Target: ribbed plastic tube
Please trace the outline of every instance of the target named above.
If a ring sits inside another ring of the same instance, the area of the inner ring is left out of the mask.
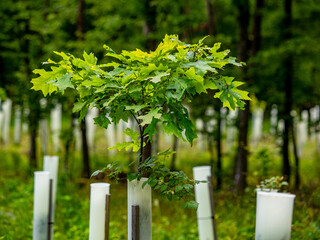
[[[213,223],[211,207],[208,183],[200,183],[195,185],[195,198],[199,205],[197,211],[197,217],[199,237],[199,240],[214,240],[213,227]],[[199,167],[194,167],[193,170],[194,180],[204,181],[208,181],[208,177],[211,177],[211,166],[201,166]]]
[[[128,196],[127,198],[128,203],[127,208],[128,206],[128,240],[132,240],[132,210],[131,205],[139,205],[139,240],[152,240],[152,199],[151,188],[147,183],[142,189],[142,184],[148,179],[143,177],[140,181],[136,180],[130,181],[128,179],[128,193],[127,191]]]
[[[90,209],[89,232],[89,240],[104,240],[105,238],[105,224],[106,218],[105,220],[106,214],[106,195],[110,195],[110,184],[108,183],[93,183],[91,184],[90,185]]]
[[[295,195],[293,194],[270,192],[257,191],[256,220],[256,225],[255,240],[278,240],[290,240],[293,209]]]
[[[49,205],[49,179],[50,173],[47,171],[38,171],[34,173],[34,194],[33,217],[33,240],[44,240],[48,239],[48,227]]]

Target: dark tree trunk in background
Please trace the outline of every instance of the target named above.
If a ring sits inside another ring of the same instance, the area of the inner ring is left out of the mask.
[[[83,119],[80,124],[82,140],[82,158],[83,162],[82,177],[87,178],[91,177],[90,176],[90,166],[89,155],[89,151],[87,141],[86,126],[85,119]]]
[[[217,124],[216,137],[216,141],[217,159],[217,172],[216,170],[217,176],[217,189],[221,189],[222,185],[222,174],[223,176],[222,167],[222,151],[221,140],[222,136],[221,121],[221,114],[220,109],[222,104],[220,103],[219,103],[216,108],[217,118]]]
[[[40,115],[40,102],[39,104],[40,97],[39,93],[29,90],[28,99],[28,103],[30,111],[28,118],[29,126],[30,146],[29,151],[29,164],[31,169],[34,169],[38,167],[37,160],[37,143],[36,139],[38,131],[38,126]],[[23,58],[24,67],[26,80],[31,81],[31,70],[29,54],[30,50],[30,42],[29,37],[23,37],[21,44],[21,51],[24,53]],[[24,28],[24,36],[28,36],[31,34],[30,25],[30,20],[26,18]],[[28,85],[27,88],[31,88]]]
[[[294,126],[292,126],[291,131],[292,140],[293,144],[293,148],[295,161],[295,189],[298,190],[300,186],[300,163],[298,153],[296,142],[296,137],[295,133]]]
[[[73,113],[71,113],[69,117],[69,127],[67,130],[67,132],[65,138],[65,154],[64,165],[63,169],[66,173],[69,167],[70,151],[72,146],[74,142],[74,138],[73,134],[74,130],[74,118],[75,118]],[[74,104],[72,100],[70,103],[70,109],[72,109],[73,104]]]
[[[292,76],[293,66],[291,54],[287,52],[284,57],[284,61],[285,77],[284,75],[285,86],[284,115],[284,123],[283,144],[282,148],[283,166],[282,173],[287,179],[287,181],[290,181],[291,169],[290,170],[289,147],[289,133],[292,126],[292,120],[290,114],[292,106]],[[285,4],[284,9],[285,9],[284,24],[284,40],[286,41],[291,38],[291,33],[292,11],[292,0],[285,0]]]
[[[248,154],[248,132],[249,108],[249,103],[247,100],[246,103],[245,110],[239,110],[239,128],[238,145],[237,154],[235,159],[236,163],[235,176],[235,185],[238,190],[243,191],[247,184],[246,178],[247,174]],[[246,62],[248,60],[249,44],[248,34],[249,16],[249,0],[234,0],[235,3],[238,9],[238,15],[237,19],[239,28],[238,58],[238,60]],[[242,69],[242,79],[247,79],[247,73],[245,69]]]
[[[208,31],[209,35],[214,36],[217,34],[217,27],[216,20],[215,7],[213,1],[214,0],[206,0],[206,5],[208,21]]]
[[[84,118],[81,122],[81,126],[82,146],[82,163],[83,161],[82,177],[90,178],[90,159],[89,150],[87,142],[87,129],[85,121],[85,119]],[[84,39],[84,35],[85,31],[84,27],[85,19],[85,0],[78,0],[78,10],[77,21],[76,32],[78,40],[79,41],[83,41]]]
[[[256,0],[256,4],[255,9],[253,23],[253,27],[252,31],[253,39],[251,46],[251,50],[252,56],[255,56],[258,52],[260,50],[261,44],[261,29],[262,15],[262,11],[264,3],[264,0]]]
[[[236,158],[235,184],[236,188],[241,191],[247,186],[246,175],[247,177],[248,159],[248,129],[249,115],[250,117],[249,111],[250,105],[249,101],[246,101],[246,103],[245,110],[240,110],[239,113],[239,129],[238,144],[238,148]]]
[[[155,32],[156,16],[156,7],[152,2],[154,1],[148,0],[144,0],[144,10],[145,10],[144,14],[145,18],[145,22],[143,32],[147,40],[146,42],[146,46],[147,50],[155,50],[156,44],[156,39],[151,35]]]
[[[76,31],[78,40],[80,40],[80,41],[84,40],[84,35],[85,31],[84,27],[85,19],[85,0],[78,0],[78,8],[77,23],[76,27],[77,27]]]
[[[45,0],[44,3],[44,4],[43,19],[46,20],[47,19],[49,4],[50,4],[50,0]]]
[[[208,145],[210,153],[210,164],[212,167],[212,173],[215,172],[217,176],[217,189],[221,189],[222,183],[222,159],[221,134],[221,118],[220,109],[222,105],[219,101],[215,107],[215,110],[217,114],[217,128],[215,132],[215,136],[208,136]],[[217,28],[216,13],[215,9],[214,0],[205,0],[206,2],[207,13],[208,23],[208,34],[214,37],[217,33]],[[213,160],[213,146],[212,137],[215,138],[216,143],[217,161],[217,168],[215,171]]]

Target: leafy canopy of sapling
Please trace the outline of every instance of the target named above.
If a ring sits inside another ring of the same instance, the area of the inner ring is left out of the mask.
[[[285,192],[287,191],[288,183],[289,182],[285,181],[283,176],[281,177],[277,176],[269,179],[266,179],[260,182],[260,185],[256,186],[262,191],[264,191],[269,192],[273,190],[277,190],[277,192]]]
[[[110,62],[106,64],[98,64],[97,59],[93,53],[88,54],[84,52],[82,60],[68,53],[60,52],[54,52],[62,58],[58,63],[49,59],[45,64],[53,65],[48,69],[37,69],[33,71],[39,77],[32,79],[33,90],[41,90],[45,96],[54,92],[63,92],[68,88],[75,89],[79,96],[73,108],[73,112],[80,112],[80,120],[86,116],[88,109],[96,107],[100,110],[100,115],[95,119],[95,123],[105,128],[112,122],[116,124],[121,120],[127,122],[130,117],[135,119],[139,127],[139,133],[127,128],[124,133],[132,138],[131,142],[117,143],[114,148],[127,150],[131,148],[136,152],[140,150],[140,165],[142,164],[141,158],[145,142],[150,141],[157,131],[156,125],[160,122],[163,131],[169,135],[173,134],[184,141],[188,141],[191,145],[197,135],[187,109],[182,102],[191,101],[196,94],[207,93],[208,90],[216,90],[214,97],[220,99],[225,107],[233,110],[238,107],[244,109],[244,100],[250,100],[248,92],[237,89],[242,83],[222,74],[225,66],[230,65],[241,66],[245,63],[237,63],[234,58],[228,56],[230,50],[218,51],[221,43],[216,43],[212,48],[204,44],[204,38],[195,44],[187,44],[179,40],[177,35],[166,35],[155,51],[145,52],[138,49],[131,51],[123,51],[119,54],[115,52],[108,46],[104,45],[105,50]],[[153,167],[153,172],[158,172]]]

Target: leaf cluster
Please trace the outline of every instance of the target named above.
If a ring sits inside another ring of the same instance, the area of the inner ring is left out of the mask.
[[[266,179],[260,182],[260,185],[256,186],[259,188],[263,191],[269,191],[276,190],[279,192],[286,192],[288,186],[288,182],[286,181],[284,181],[284,177],[283,176],[281,177],[277,176],[269,179]]]
[[[229,50],[219,51],[220,43],[216,43],[212,48],[204,44],[204,38],[195,44],[187,44],[179,40],[177,35],[166,35],[155,51],[145,52],[138,49],[131,51],[123,51],[119,54],[115,52],[109,47],[105,45],[106,55],[111,62],[104,64],[98,64],[97,59],[92,53],[88,54],[84,52],[83,59],[61,52],[54,52],[62,58],[58,63],[50,59],[45,63],[52,65],[48,70],[42,69],[37,69],[33,72],[40,75],[36,78],[32,79],[33,89],[42,91],[45,96],[57,92],[63,92],[68,88],[74,89],[78,94],[78,99],[73,108],[73,112],[80,112],[80,119],[85,118],[88,108],[99,107],[101,115],[94,121],[106,129],[111,122],[117,123],[121,120],[127,122],[129,117],[135,118],[140,128],[140,135],[151,137],[156,133],[156,124],[161,121],[163,131],[169,135],[174,134],[179,138],[192,144],[193,139],[197,137],[187,110],[183,105],[183,101],[191,101],[196,94],[207,93],[209,89],[217,91],[214,97],[220,99],[226,107],[232,109],[244,107],[244,100],[249,99],[247,92],[238,89],[242,82],[234,81],[234,78],[222,75],[222,71],[226,65],[242,66],[244,63],[237,63],[233,57],[228,57]],[[117,146],[122,149],[127,146]]]

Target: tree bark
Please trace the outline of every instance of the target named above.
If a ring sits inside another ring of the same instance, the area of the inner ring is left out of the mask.
[[[91,177],[90,176],[90,165],[89,152],[87,140],[86,127],[85,119],[83,119],[80,124],[82,140],[82,156],[83,164],[82,173],[82,177],[87,178]]]
[[[238,190],[243,191],[247,184],[246,178],[247,174],[248,156],[248,132],[249,108],[249,101],[246,102],[245,110],[239,110],[239,126],[238,147],[237,154],[235,159],[236,163],[235,176],[235,185]],[[249,44],[248,34],[249,16],[249,0],[240,0],[235,2],[238,9],[238,15],[237,19],[239,27],[239,36],[238,53],[238,57],[239,61],[244,61],[244,62],[248,60]],[[247,78],[246,70],[242,70],[242,76],[244,79]]]
[[[84,40],[84,35],[85,31],[84,27],[85,19],[85,0],[78,0],[78,8],[77,23],[76,25],[77,27],[76,31],[78,40],[80,41]]]
[[[173,136],[173,151],[175,152],[172,156],[170,170],[172,171],[176,170],[176,169],[175,165],[177,156],[178,144],[178,136],[177,138],[174,134]]]
[[[262,11],[264,3],[264,0],[256,0],[256,4],[255,8],[252,33],[253,37],[252,45],[251,46],[251,50],[252,56],[255,56],[260,49],[261,45],[261,29],[262,15]]]
[[[220,114],[221,103],[219,103],[216,109],[217,117],[217,124],[216,137],[216,141],[217,159],[217,188],[218,190],[221,189],[222,185],[222,174],[223,176],[222,167],[222,152],[221,139],[222,135],[221,128],[221,112]]]
[[[40,112],[39,93],[29,90],[28,96],[28,101],[30,112],[28,117],[29,127],[30,144],[29,153],[29,164],[31,169],[37,168],[37,143],[36,139],[38,130],[38,124],[40,116]],[[29,56],[30,48],[30,41],[28,37],[23,37],[21,44],[21,50],[24,54],[23,61],[26,79],[31,79],[31,69]],[[30,20],[26,18],[24,28],[24,36],[28,36],[31,34],[30,25]],[[29,85],[28,88],[29,89]]]
[[[217,27],[216,18],[215,9],[214,5],[213,0],[206,0],[207,15],[208,19],[208,31],[209,35],[214,36],[217,34]]]
[[[235,181],[235,185],[238,190],[243,191],[247,185],[246,176],[247,178],[248,158],[248,129],[249,115],[250,102],[246,100],[246,106],[245,110],[240,110],[239,113],[239,127],[238,148],[236,158],[236,164]]]
[[[292,140],[293,144],[294,155],[295,161],[295,189],[298,190],[300,186],[300,163],[298,153],[296,142],[296,140],[294,126],[292,126],[291,131]]]
[[[151,34],[155,32],[156,16],[156,8],[154,4],[152,4],[152,0],[146,0],[144,1],[145,13],[144,11],[145,18],[145,22],[143,32],[146,38],[146,46],[147,50],[155,50],[156,45],[156,41],[154,37]]]
[[[87,140],[87,130],[86,126],[85,119],[83,119],[80,124],[82,140],[82,163],[83,161],[82,177],[89,178],[90,176],[90,158],[88,145]],[[76,28],[77,40],[79,41],[83,41],[85,32],[84,26],[85,20],[85,0],[78,0],[78,8],[77,23]]]
[[[290,165],[289,152],[289,133],[292,126],[292,120],[290,114],[292,106],[292,76],[293,66],[291,54],[287,52],[284,57],[285,81],[285,89],[284,112],[284,125],[283,142],[282,151],[283,163],[283,167],[282,171],[284,176],[288,182],[290,181],[291,169]],[[284,41],[291,39],[291,33],[292,11],[292,0],[285,0],[285,4],[284,9],[285,9],[284,24]]]

